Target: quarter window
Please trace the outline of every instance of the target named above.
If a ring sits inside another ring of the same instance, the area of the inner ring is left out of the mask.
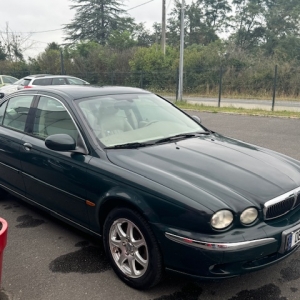
[[[87,83],[81,80],[76,78],[69,77],[67,78],[68,84],[75,85],[84,85]]]
[[[44,139],[50,135],[57,134],[67,134],[74,138],[76,142],[78,137],[78,132],[76,127],[73,121],[68,112],[65,108],[60,101],[50,98],[42,96],[39,100],[35,117],[34,124],[33,135],[38,137]]]
[[[8,102],[5,114],[4,116],[3,125],[7,127],[12,128],[19,131],[25,131],[25,126],[29,111],[33,98],[33,96],[20,96],[12,98],[8,101]]]

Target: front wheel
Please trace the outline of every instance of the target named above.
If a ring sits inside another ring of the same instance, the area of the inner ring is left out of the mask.
[[[149,225],[139,213],[127,208],[118,208],[111,211],[105,220],[103,237],[105,250],[114,270],[121,280],[131,287],[138,289],[144,289],[152,287],[160,281],[163,272],[162,259],[156,240]]]

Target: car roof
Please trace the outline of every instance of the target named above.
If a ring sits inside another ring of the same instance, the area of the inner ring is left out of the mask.
[[[76,85],[58,85],[54,86],[41,86],[25,90],[20,91],[20,93],[27,93],[25,94],[31,93],[35,91],[42,92],[54,92],[59,95],[63,96],[67,96],[75,100],[77,99],[86,98],[97,96],[111,95],[122,94],[132,94],[151,93],[147,91],[139,88],[130,87],[114,86],[101,86],[86,85],[82,86]]]
[[[52,77],[56,75],[46,74],[32,74],[34,75],[30,75],[23,77],[24,79],[28,78],[32,79],[33,78],[46,77],[50,77],[48,76]]]
[[[54,78],[58,78],[56,77],[63,78],[76,78],[81,79],[79,78],[74,76],[68,75],[59,75],[43,74],[38,74],[34,75],[29,75],[24,77],[24,79],[29,78],[50,78],[48,77]]]

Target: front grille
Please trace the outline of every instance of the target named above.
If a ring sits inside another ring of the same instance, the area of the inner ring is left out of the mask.
[[[271,219],[273,219],[281,216],[296,208],[300,208],[300,187],[297,188],[270,200],[265,203],[263,211],[264,211],[264,216],[266,220]]]
[[[293,208],[295,200],[295,196],[293,195],[288,198],[283,200],[268,207],[266,213],[266,219],[272,219],[280,216],[285,214],[291,210]]]

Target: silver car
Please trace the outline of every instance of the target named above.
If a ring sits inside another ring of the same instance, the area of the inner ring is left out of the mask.
[[[37,86],[60,85],[88,85],[89,83],[83,80],[76,77],[64,75],[56,75],[40,74],[38,75],[30,75],[23,78],[17,81],[11,85],[0,88],[0,99],[7,95],[19,90],[26,88],[31,88]]]

